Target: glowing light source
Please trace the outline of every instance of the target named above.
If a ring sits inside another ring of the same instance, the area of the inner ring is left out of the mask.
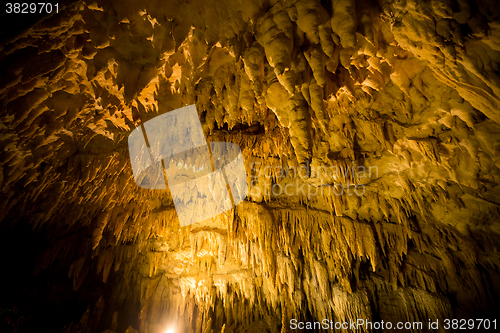
[[[176,333],[173,327],[172,327],[168,329],[163,333]]]

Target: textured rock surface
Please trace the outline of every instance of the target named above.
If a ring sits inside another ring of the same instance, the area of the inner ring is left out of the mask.
[[[499,312],[500,168],[500,35],[499,6],[493,1],[472,2],[465,0],[433,1],[242,1],[97,1],[77,2],[2,46],[0,73],[0,228],[6,292],[0,303],[1,326],[7,331],[102,332],[160,332],[173,322],[182,332],[288,332],[290,319],[342,321],[361,318],[394,322],[452,318],[493,318]],[[127,136],[135,127],[160,114],[194,102],[209,141],[230,141],[240,145],[246,162],[250,193],[247,199],[230,212],[206,222],[180,228],[169,192],[140,189],[134,183],[127,147]],[[372,172],[332,176],[314,172],[300,177],[279,171],[304,165],[339,168],[364,167]],[[333,184],[364,186],[362,195],[332,195]],[[272,192],[275,184],[294,195]]]

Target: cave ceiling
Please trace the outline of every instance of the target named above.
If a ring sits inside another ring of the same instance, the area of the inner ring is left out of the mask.
[[[398,322],[493,317],[500,311],[500,110],[500,8],[495,1],[442,0],[422,1],[314,0],[120,1],[73,1],[0,46],[0,229],[6,285],[0,306],[0,324],[9,332],[41,331],[52,332],[161,332],[171,324],[180,332],[289,332],[292,318],[302,322],[328,319],[341,322],[362,318]],[[194,103],[207,141],[237,143],[245,162],[248,191],[246,199],[227,212],[198,223],[181,227],[170,191],[140,188],[134,180],[127,141],[132,130],[157,116]]]

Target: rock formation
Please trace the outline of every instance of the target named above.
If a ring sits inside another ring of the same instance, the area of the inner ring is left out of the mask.
[[[122,0],[82,0],[66,6],[0,47],[0,227],[4,288],[0,306],[0,327],[3,332],[121,332],[161,333],[173,325],[175,332],[292,332],[291,322],[321,321],[422,322],[424,327],[406,330],[445,332],[444,319],[489,319],[493,322],[500,311],[500,8],[495,1],[443,0],[217,0]],[[207,140],[233,142],[241,147],[247,170],[249,197],[229,212],[200,223],[181,228],[169,191],[141,189],[134,182],[126,138],[135,128],[158,115],[195,103]],[[427,321],[439,321],[439,329],[431,330]],[[373,331],[365,327],[331,331]]]

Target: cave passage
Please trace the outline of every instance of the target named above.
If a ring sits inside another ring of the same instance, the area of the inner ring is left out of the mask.
[[[74,0],[58,2],[58,13],[8,13],[8,4],[0,10],[0,250],[2,290],[0,300],[0,332],[125,333],[302,332],[451,332],[466,329],[472,332],[494,332],[500,324],[500,9],[496,1],[448,0]],[[156,125],[177,110],[187,110],[162,128]],[[184,152],[190,146],[199,150],[204,162]],[[209,184],[195,181],[211,172],[216,174]],[[162,178],[163,188],[151,185]]]

